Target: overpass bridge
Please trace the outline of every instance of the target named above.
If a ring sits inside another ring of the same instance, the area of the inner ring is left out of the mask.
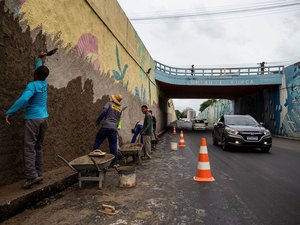
[[[282,78],[284,71],[284,66],[276,66],[254,67],[232,68],[181,68],[171,67],[155,61],[155,78],[161,89],[168,98],[203,98],[226,99],[235,99],[262,90],[270,88],[278,88],[278,86],[282,84]]]

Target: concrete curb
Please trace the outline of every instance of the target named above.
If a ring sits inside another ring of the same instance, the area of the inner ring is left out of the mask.
[[[164,129],[162,130],[159,132],[158,132],[157,136],[160,137],[161,136],[168,131],[168,129]]]
[[[27,190],[21,190],[21,182],[16,183],[8,186],[1,187],[2,190],[5,189],[11,190],[12,193],[15,190],[7,189],[13,186],[18,189],[15,191],[15,195],[6,196],[1,199],[0,206],[0,223],[22,212],[27,208],[34,205],[42,200],[62,191],[68,187],[72,185],[77,182],[77,174],[69,173],[63,177],[56,180],[50,180],[53,182],[48,182],[47,184],[43,184],[39,185],[34,188]],[[47,176],[44,177],[47,178]]]
[[[272,134],[272,137],[280,138],[290,140],[300,141],[300,138],[290,137],[285,136],[275,135]]]

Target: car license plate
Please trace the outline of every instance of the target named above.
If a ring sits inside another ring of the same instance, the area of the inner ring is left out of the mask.
[[[258,137],[256,136],[247,136],[247,140],[252,140],[255,141],[253,140],[257,141],[258,139]]]

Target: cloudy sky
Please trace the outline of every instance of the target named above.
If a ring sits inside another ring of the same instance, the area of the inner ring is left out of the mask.
[[[118,1],[154,60],[173,67],[189,67],[193,64],[197,67],[233,67],[254,66],[263,61],[270,65],[289,65],[300,61],[300,0],[201,0],[150,0],[118,0]],[[188,106],[197,110],[203,100],[174,100],[175,108],[181,110]],[[169,17],[164,20],[160,17]],[[283,7],[288,4],[293,6]]]

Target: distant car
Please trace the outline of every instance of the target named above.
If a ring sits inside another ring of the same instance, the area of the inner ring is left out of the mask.
[[[248,115],[223,115],[214,126],[212,134],[213,142],[214,145],[218,145],[220,141],[223,150],[228,150],[229,146],[242,147],[247,147],[260,148],[264,152],[269,152],[272,145],[272,137],[270,131],[257,122],[252,116]]]
[[[203,120],[208,127],[208,123],[207,119],[204,118]]]
[[[195,119],[193,120],[192,121],[192,130],[204,130],[204,132],[207,128],[207,124],[204,120],[200,119]]]

